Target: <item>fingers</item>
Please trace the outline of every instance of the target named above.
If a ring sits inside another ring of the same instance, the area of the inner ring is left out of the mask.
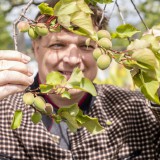
[[[0,96],[0,100],[1,100],[9,95],[20,92],[23,92],[27,87],[28,86],[18,85],[6,84],[8,85],[2,86],[0,88],[0,93],[4,93]]]
[[[27,66],[27,64],[30,60],[30,57],[27,56],[17,51],[4,50],[0,50],[0,94],[0,100],[9,95],[12,94],[23,91],[30,85],[33,83],[34,79],[32,75],[33,75],[33,71]]]
[[[30,68],[25,64],[21,62],[17,61],[2,60],[0,60],[0,71],[8,70],[20,72],[25,74],[29,76],[31,76],[33,74],[33,70]]]
[[[34,79],[34,78],[30,76],[26,76],[25,74],[15,71],[3,70],[5,71],[1,71],[0,74],[0,86],[8,84],[17,84],[27,86],[32,84]]]
[[[11,50],[0,50],[0,60],[7,60],[20,61],[24,63],[28,63],[29,62],[31,58],[28,56],[20,52]]]

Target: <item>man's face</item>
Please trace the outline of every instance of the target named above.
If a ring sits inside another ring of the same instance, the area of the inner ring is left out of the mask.
[[[83,72],[85,77],[90,78],[88,79],[92,80],[96,77],[97,71],[97,66],[95,61],[92,55],[92,53],[96,45],[94,42],[91,42],[89,46],[87,47],[85,43],[86,39],[86,37],[81,36],[62,30],[61,32],[55,33],[50,33],[46,36],[42,37],[41,39],[37,40],[33,43],[33,47],[35,52],[35,57],[38,63],[39,75],[40,79],[42,83],[45,83],[46,77],[47,74],[52,71],[57,71],[61,73],[62,73],[68,80],[72,72],[75,67],[79,67]]]

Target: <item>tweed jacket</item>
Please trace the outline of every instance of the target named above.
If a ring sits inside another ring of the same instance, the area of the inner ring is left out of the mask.
[[[0,156],[7,160],[11,159],[28,160],[160,160],[160,124],[158,120],[158,115],[156,118],[150,108],[150,105],[141,93],[131,91],[108,85],[100,85],[96,87],[97,89],[98,95],[95,99],[88,114],[93,117],[97,117],[101,125],[105,127],[105,131],[99,134],[93,135],[87,132],[86,128],[81,128],[75,134],[68,131],[68,135],[71,146],[70,150],[63,149],[59,147],[59,137],[52,134],[47,131],[43,123],[41,122],[35,126],[30,120],[30,117],[33,111],[32,108],[25,109],[21,127],[16,130],[11,130],[10,127],[13,114],[16,109],[24,109],[24,105],[22,98],[23,93],[14,94],[6,98],[0,102]],[[109,119],[112,123],[110,126],[105,123]]]

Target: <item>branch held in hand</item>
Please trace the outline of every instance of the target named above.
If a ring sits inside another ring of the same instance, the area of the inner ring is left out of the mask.
[[[30,0],[27,4],[22,10],[22,12],[18,18],[14,21],[13,26],[13,36],[15,48],[15,50],[18,50],[17,36],[18,35],[16,30],[16,26],[21,19],[23,17],[24,17],[28,9],[33,2],[33,0]]]

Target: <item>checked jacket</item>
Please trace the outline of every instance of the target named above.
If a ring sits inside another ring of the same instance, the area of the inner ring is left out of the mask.
[[[105,131],[99,134],[93,135],[87,132],[86,128],[81,128],[75,133],[68,132],[68,136],[71,147],[70,151],[59,147],[59,137],[52,134],[47,131],[43,123],[41,122],[35,125],[31,122],[30,117],[33,112],[33,108],[25,109],[24,114],[20,129],[12,130],[10,128],[13,114],[16,109],[24,109],[25,106],[22,100],[22,93],[11,95],[0,102],[0,156],[7,159],[28,160],[160,160],[160,122],[158,107],[151,107],[150,103],[147,101],[141,93],[124,89],[109,85],[98,85],[97,88],[98,95],[91,104],[88,114],[93,117],[97,117],[101,125],[105,127]],[[112,121],[111,125],[106,124],[107,120]]]

